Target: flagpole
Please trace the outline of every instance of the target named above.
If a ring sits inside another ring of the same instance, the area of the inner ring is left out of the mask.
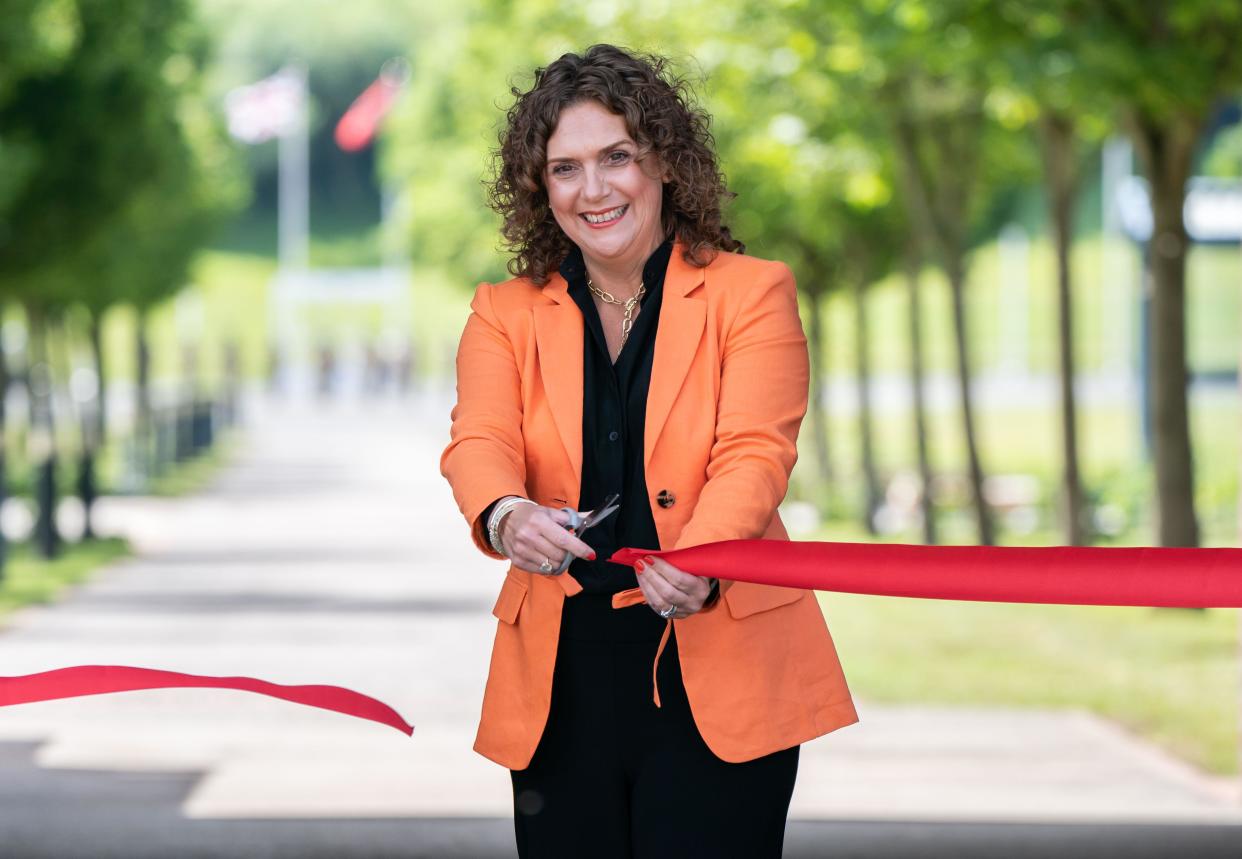
[[[309,247],[309,159],[307,87],[305,66],[291,65],[282,72],[295,82],[298,95],[293,121],[279,136],[278,163],[278,257],[281,271],[302,271],[308,269]]]

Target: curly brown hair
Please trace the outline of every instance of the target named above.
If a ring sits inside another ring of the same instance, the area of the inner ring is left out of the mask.
[[[628,132],[638,145],[638,158],[654,153],[672,175],[663,188],[662,225],[665,235],[673,233],[684,246],[685,261],[705,267],[718,251],[743,252],[744,246],[722,222],[722,203],[731,197],[716,158],[708,113],[696,104],[688,81],[670,73],[668,59],[655,55],[637,54],[609,44],[596,44],[580,55],[569,52],[547,66],[536,70],[532,89],[510,88],[516,102],[509,108],[487,185],[491,207],[503,217],[501,233],[513,257],[507,265],[510,273],[544,285],[572,245],[554,218],[543,181],[547,144],[564,109],[590,99],[625,119]]]

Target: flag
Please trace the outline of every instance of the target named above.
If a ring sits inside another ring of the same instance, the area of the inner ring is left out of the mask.
[[[342,150],[349,152],[361,150],[372,141],[384,116],[388,113],[404,82],[405,74],[400,71],[391,73],[386,71],[368,86],[355,100],[337,124],[335,131],[335,140]]]
[[[246,143],[255,144],[290,133],[296,127],[304,108],[305,94],[302,74],[297,70],[286,68],[256,83],[236,88],[229,92],[224,100],[230,135]]]

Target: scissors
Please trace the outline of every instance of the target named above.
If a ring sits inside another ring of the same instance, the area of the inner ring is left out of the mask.
[[[584,514],[570,507],[561,508],[569,517],[569,522],[563,527],[580,538],[585,531],[598,524],[619,509],[619,494],[612,494],[606,498],[601,506],[593,511],[589,511]],[[555,575],[564,572],[576,556],[567,552],[559,568],[555,571]]]

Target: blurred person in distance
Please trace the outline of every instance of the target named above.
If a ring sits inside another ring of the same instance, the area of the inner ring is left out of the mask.
[[[817,600],[810,591],[705,579],[651,557],[637,571],[605,560],[619,547],[674,548],[739,538],[789,539],[775,509],[785,494],[808,392],[808,357],[792,274],[785,264],[749,257],[721,220],[728,195],[705,114],[663,59],[598,44],[537,70],[530,90],[514,89],[489,191],[511,253],[509,281],[478,286],[457,354],[458,396],[441,468],[482,552],[511,562],[494,611],[499,620],[475,750],[511,770],[518,851],[522,857],[780,857],[800,743],[858,720]],[[621,508],[577,537],[565,508],[594,510],[615,493]]]

